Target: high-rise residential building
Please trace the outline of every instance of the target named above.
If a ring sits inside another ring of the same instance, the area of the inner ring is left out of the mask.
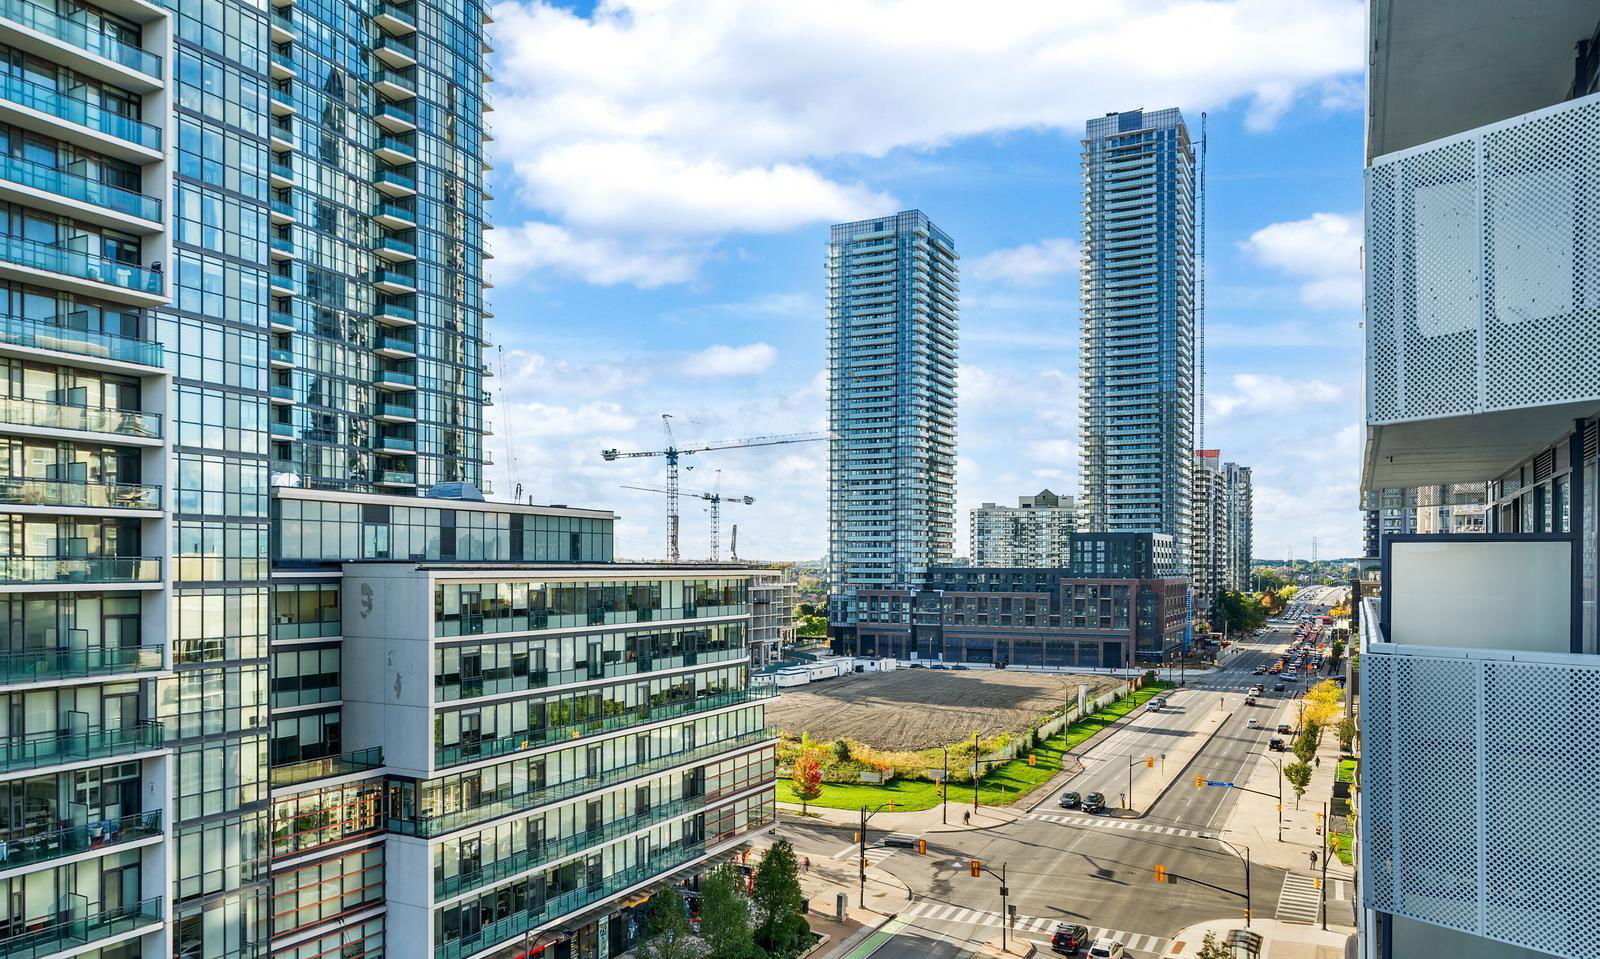
[[[1388,535],[1419,533],[1473,533],[1486,531],[1486,483],[1457,483],[1453,484],[1432,484],[1411,488],[1392,488],[1370,491],[1363,495],[1365,521],[1364,556],[1376,558],[1381,555],[1382,542]]]
[[[771,820],[771,745],[748,669],[749,571],[612,564],[609,512],[482,503],[482,281],[485,6],[420,2],[161,5],[135,0],[60,5],[21,0],[0,9],[0,46],[11,68],[0,90],[4,402],[0,404],[0,511],[8,516],[0,588],[11,615],[0,667],[0,957],[68,955],[97,959],[261,959],[401,955],[456,959],[563,941],[572,956],[608,956],[631,941],[634,909],[651,884],[692,869]]]
[[[956,397],[959,272],[954,241],[916,210],[832,226],[827,254],[830,463],[829,512],[829,622],[832,635],[849,636],[855,628],[857,590],[905,587],[917,582],[929,566],[950,560],[953,550],[956,441]]]
[[[1071,535],[1076,527],[1076,511],[1072,497],[1058,495],[1047,489],[1035,495],[1019,497],[1017,507],[1010,507],[987,503],[969,511],[969,547],[972,567],[1064,567],[1069,563]]]
[[[770,566],[751,566],[750,594],[751,616],[749,639],[752,665],[758,668],[773,664],[782,658],[785,650],[794,644],[796,637],[795,610],[798,594],[798,576],[794,563],[783,563]]]
[[[1600,104],[1600,29],[1592,0],[1555,0],[1528,8],[1488,3],[1443,6],[1423,0],[1389,0],[1369,5],[1365,261],[1364,493],[1482,483],[1486,533],[1387,533],[1381,541],[1382,596],[1364,599],[1358,611],[1361,756],[1355,815],[1363,957],[1592,957],[1600,914],[1592,876],[1569,867],[1600,852],[1591,814],[1597,764],[1594,731],[1584,718],[1600,679],[1595,593],[1600,384],[1596,330]]]
[[[1183,117],[1177,109],[1112,113],[1088,121],[1083,146],[1081,405],[1082,478],[1079,528],[1088,531],[1153,531],[1173,535],[1187,563],[1195,406],[1195,157]]]
[[[1224,589],[1247,591],[1250,587],[1253,550],[1253,481],[1252,468],[1229,462],[1223,464],[1221,471],[1223,508],[1226,528],[1225,537],[1226,543],[1221,584]]]
[[[1196,616],[1209,617],[1218,596],[1223,590],[1231,587],[1225,584],[1227,562],[1230,556],[1230,526],[1226,509],[1227,497],[1219,450],[1195,450],[1195,462],[1192,472],[1191,515],[1188,568]]]

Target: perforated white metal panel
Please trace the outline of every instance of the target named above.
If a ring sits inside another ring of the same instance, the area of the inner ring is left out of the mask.
[[[1478,656],[1429,656],[1371,651],[1362,658],[1364,745],[1361,825],[1364,902],[1372,908],[1563,957],[1592,957],[1600,940],[1600,880],[1592,867],[1600,848],[1600,744],[1592,719],[1600,702],[1600,661],[1524,662]]]
[[[1373,424],[1564,403],[1600,397],[1600,368],[1586,350],[1600,327],[1600,96],[1590,96],[1376,160],[1367,171],[1367,415]]]

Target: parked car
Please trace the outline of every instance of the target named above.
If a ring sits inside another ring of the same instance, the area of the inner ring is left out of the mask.
[[[1059,804],[1060,808],[1067,809],[1078,808],[1081,803],[1081,798],[1079,793],[1075,791],[1067,791],[1062,794],[1059,799]]]
[[[1091,946],[1088,955],[1091,959],[1126,959],[1127,954],[1124,945],[1120,942],[1109,939],[1099,939]]]
[[[1083,926],[1065,922],[1058,922],[1054,930],[1051,941],[1051,948],[1054,953],[1065,955],[1077,955],[1080,949],[1087,945],[1089,933],[1087,928]]]
[[[1285,750],[1285,745],[1283,739],[1275,737],[1269,740],[1269,749],[1272,751],[1276,751],[1281,752]]]
[[[1277,726],[1277,733],[1284,735],[1293,735],[1293,727],[1289,724],[1284,723]]]
[[[1082,808],[1085,812],[1092,813],[1099,813],[1105,810],[1105,803],[1103,794],[1096,792],[1091,792],[1083,799]]]

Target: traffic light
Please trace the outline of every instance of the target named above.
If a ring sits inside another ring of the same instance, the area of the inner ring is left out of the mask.
[[[1165,883],[1167,880],[1167,875],[1166,866],[1157,864],[1154,868],[1154,878],[1157,883]]]
[[[1153,768],[1155,764],[1155,759],[1153,755],[1147,755],[1145,758],[1145,766],[1148,768]]]
[[[972,877],[977,878],[981,877],[981,866],[980,861],[973,859],[970,863],[970,873]]]
[[[1030,753],[1028,757],[1028,764],[1030,767],[1034,767],[1037,765],[1036,758],[1036,754]]]
[[[925,839],[918,839],[918,851],[920,855],[926,855],[927,844]]]
[[[1196,775],[1193,781],[1196,789],[1203,788],[1204,784],[1204,778],[1200,775]]]
[[[1319,877],[1314,879],[1314,888],[1321,890],[1322,886],[1322,881]]]

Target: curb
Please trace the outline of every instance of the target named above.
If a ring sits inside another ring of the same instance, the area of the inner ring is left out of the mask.
[[[1069,774],[1063,769],[1064,779],[1058,776],[1039,785],[1032,791],[1045,793],[1033,805],[1026,808],[1025,813],[1033,813],[1050,798],[1059,787],[1068,783],[1086,770],[1081,761],[1069,752],[1063,756],[1072,756],[1078,767]],[[1144,703],[1108,724],[1078,744],[1077,751],[1082,752],[1094,747],[1102,737],[1117,730],[1120,726],[1136,717],[1148,713],[1148,698]]]
[[[1227,718],[1231,718],[1232,712],[1212,730],[1199,745],[1194,754],[1178,772],[1176,776],[1161,789],[1155,798],[1146,806],[1144,810],[1132,816],[1120,817],[1135,820],[1146,818],[1149,813],[1177,783],[1185,779],[1189,769],[1226,724]]]

